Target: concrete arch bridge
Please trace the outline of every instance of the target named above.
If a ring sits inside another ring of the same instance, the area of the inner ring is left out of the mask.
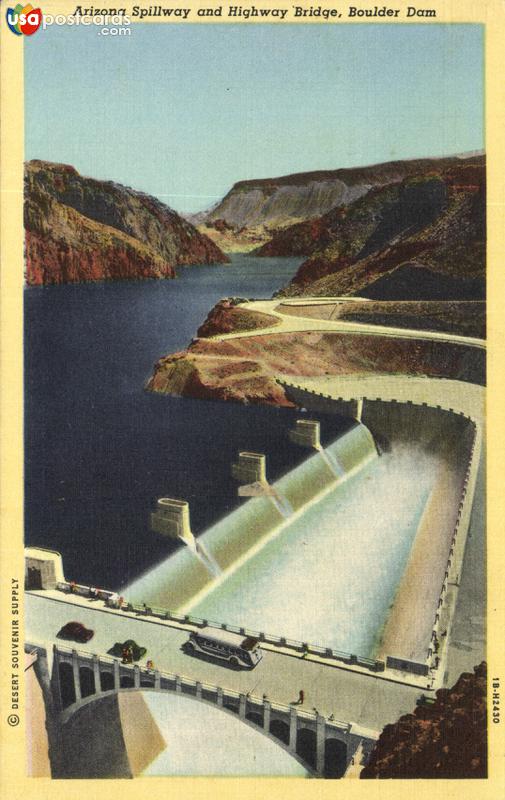
[[[348,722],[326,718],[315,709],[311,711],[271,701],[267,696],[260,697],[201,682],[179,675],[148,668],[141,664],[123,664],[118,659],[54,645],[50,658],[44,648],[26,645],[31,652],[38,652],[38,677],[52,709],[52,721],[60,736],[65,734],[65,726],[87,706],[123,692],[153,691],[163,693],[174,693],[215,707],[262,733],[297,760],[312,777],[338,778],[342,776],[357,757],[366,757],[378,736],[378,732],[362,729]]]

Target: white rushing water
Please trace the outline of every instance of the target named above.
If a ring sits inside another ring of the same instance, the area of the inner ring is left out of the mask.
[[[368,463],[363,469],[305,511],[253,556],[190,608],[192,614],[212,620],[223,621],[367,656],[372,656],[407,561],[420,519],[437,474],[438,460],[414,446],[396,445],[392,451]]]
[[[378,457],[372,436],[365,426],[357,425],[322,451],[315,453],[274,483],[275,497],[251,498],[205,532],[198,541],[222,572],[210,572],[188,548],[183,548],[126,588],[125,595],[132,602],[146,602],[213,621],[222,622],[373,658],[380,641],[380,636],[400,582],[428,497],[436,482],[440,462],[435,456],[427,454],[420,445],[395,444],[390,452]]]
[[[207,554],[207,564],[186,546],[128,585],[123,592],[130,602],[149,602],[153,605],[186,612],[190,604],[215,585],[222,581],[246,559],[250,557],[295,518],[305,514],[309,505],[334,488],[338,482],[345,482],[370,460],[378,458],[373,438],[365,425],[357,425],[338,438],[325,451],[312,453],[300,464],[274,483],[272,496],[256,497],[249,499],[204,532],[198,539],[198,546],[202,554]],[[209,569],[209,564],[214,564],[217,569]]]

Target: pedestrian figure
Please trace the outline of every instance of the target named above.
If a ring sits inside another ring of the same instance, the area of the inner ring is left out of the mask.
[[[150,658],[146,663],[146,668],[149,670],[153,670],[154,668],[154,663]]]
[[[71,581],[69,584],[69,589],[70,593],[74,593],[76,590],[76,583],[75,581]]]
[[[305,691],[301,690],[299,692],[298,704],[303,704],[304,702],[304,692]]]
[[[122,663],[124,664],[128,663],[128,660],[129,650],[127,647],[123,647],[122,652]]]

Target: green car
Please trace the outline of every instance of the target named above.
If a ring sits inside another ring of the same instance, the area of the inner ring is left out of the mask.
[[[145,655],[147,651],[145,647],[139,647],[134,640],[127,640],[122,643],[116,642],[112,648],[107,652],[113,656],[122,659],[123,663],[131,663],[140,659]]]
[[[436,697],[432,697],[421,694],[421,695],[416,701],[416,705],[421,706],[430,706],[435,704],[436,702]]]

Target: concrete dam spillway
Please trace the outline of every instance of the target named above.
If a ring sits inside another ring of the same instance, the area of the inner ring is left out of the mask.
[[[366,426],[358,423],[324,450],[316,452],[273,484],[274,495],[249,499],[197,538],[223,572],[218,576],[211,574],[188,548],[183,548],[123,590],[131,602],[146,602],[201,617],[357,653],[364,657],[384,656],[384,644],[394,655],[424,661],[450,546],[475,426],[464,417],[432,408],[366,401],[363,416]],[[395,612],[395,603],[403,590],[413,552],[426,540],[436,543],[434,560],[426,559],[427,580],[423,584],[425,611],[421,618],[402,619]],[[375,441],[383,455],[378,457]]]
[[[265,545],[268,540],[304,512],[307,507],[340,483],[344,482],[378,455],[373,438],[366,427],[358,423],[324,450],[316,451],[298,466],[272,484],[272,495],[250,498],[198,537],[198,546],[222,572],[217,578],[189,548],[183,547],[153,569],[147,572],[123,590],[131,602],[146,602],[175,610],[184,610],[203,594],[211,591],[215,583],[222,583],[233,569]]]

